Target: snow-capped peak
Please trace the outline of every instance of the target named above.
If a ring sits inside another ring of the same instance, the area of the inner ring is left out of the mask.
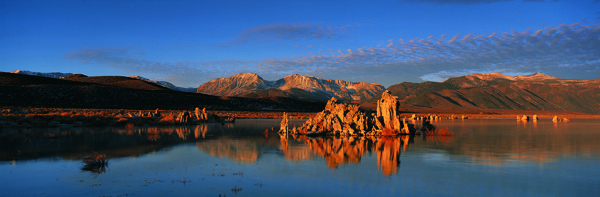
[[[16,71],[12,71],[9,73],[20,74],[28,75],[45,77],[54,78],[63,78],[69,75],[71,75],[74,73],[68,73],[52,72],[48,73],[36,72],[24,70],[14,70]]]

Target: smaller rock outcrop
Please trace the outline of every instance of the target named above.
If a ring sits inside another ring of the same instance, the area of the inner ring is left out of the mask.
[[[429,131],[435,131],[436,129],[436,127],[432,124],[431,124],[430,120],[427,120],[426,118],[422,120],[422,126],[420,130],[420,131],[424,133],[424,132]]]
[[[561,118],[557,116],[554,116],[552,120],[552,121],[556,123],[557,122],[567,122],[570,120],[567,118]]]
[[[195,109],[195,115],[198,120],[203,121],[208,121],[215,118],[214,117],[212,114],[206,112],[206,108],[203,108],[201,112],[198,107],[196,108]]]
[[[177,123],[207,123],[205,122],[212,123],[231,123],[235,122],[235,118],[233,117],[220,117],[215,114],[208,113],[205,108],[201,110],[197,107],[196,107],[194,111],[185,111],[178,113],[176,113],[173,117]],[[160,114],[157,109],[155,113],[149,115],[153,116],[160,116]]]
[[[153,114],[152,112],[152,117],[161,117],[161,112],[160,114],[158,107]]]
[[[188,123],[192,121],[192,119],[189,112],[187,111],[185,111],[178,114],[176,121],[176,122],[183,123]]]

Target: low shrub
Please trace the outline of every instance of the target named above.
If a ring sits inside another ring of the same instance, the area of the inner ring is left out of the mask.
[[[104,173],[105,169],[108,165],[108,160],[105,154],[93,153],[92,155],[87,157],[83,158],[82,163],[83,161],[84,165],[81,170],[89,171],[97,173]]]
[[[451,131],[446,127],[447,128],[439,129],[434,129],[430,130],[428,129],[422,133],[424,133],[424,135],[433,136],[453,136],[457,135],[455,133]]]

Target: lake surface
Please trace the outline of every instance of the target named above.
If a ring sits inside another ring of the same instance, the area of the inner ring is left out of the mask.
[[[518,122],[514,120],[444,120],[433,123],[440,128],[447,128],[458,135],[451,137],[328,137],[281,136],[270,129],[279,127],[279,120],[251,120],[239,120],[234,124],[211,124],[188,126],[143,127],[125,128],[1,128],[0,133],[0,196],[237,196],[537,196],[600,196],[600,120],[575,120],[565,123],[554,123],[546,119],[535,122]],[[95,152],[106,154],[109,159],[109,167],[83,170],[82,158]],[[290,124],[301,124],[303,121],[291,120]]]

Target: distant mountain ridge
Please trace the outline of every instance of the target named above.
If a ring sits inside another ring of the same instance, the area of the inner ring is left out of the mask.
[[[177,91],[149,82],[129,77],[119,76],[98,76],[88,77],[83,75],[67,77],[60,79],[30,75],[0,72],[0,106],[7,107],[39,107],[62,108],[86,108],[109,109],[192,109],[196,107],[216,110],[271,110],[294,111],[318,111],[324,107],[324,103],[302,101],[289,98],[223,98],[202,94]]]
[[[147,78],[140,76],[130,76],[128,77],[133,78],[148,82],[157,84],[158,85],[174,90],[185,92],[195,92],[196,90],[196,88],[185,88],[176,86],[173,84],[169,82],[165,81],[161,81],[151,80]]]
[[[24,70],[14,70],[16,71],[12,71],[9,73],[19,74],[23,74],[28,75],[45,77],[54,78],[63,78],[69,75],[71,75],[74,73],[70,73],[52,72],[48,73],[36,72]]]
[[[175,86],[175,85],[171,83],[166,81],[162,81],[150,80],[150,79],[139,76],[128,76],[131,78],[137,79],[148,82],[156,84],[170,89],[179,91],[188,92],[195,92],[197,88],[186,88]],[[36,72],[24,70],[17,70],[9,72],[11,73],[18,74],[22,74],[36,76],[46,77],[60,79],[70,75],[73,75],[73,73],[69,73],[53,72],[48,73]]]
[[[257,74],[251,73],[241,73],[231,77],[214,79],[199,86],[196,92],[201,93],[218,96],[228,96],[257,98],[262,97],[286,97],[307,100],[327,100],[333,97],[343,100],[368,100],[379,94],[385,89],[382,85],[377,83],[353,82],[340,80],[324,79],[296,74],[290,75],[275,81],[271,81],[265,80]]]
[[[588,80],[575,80],[561,79],[539,73],[528,75],[521,75],[513,77],[497,73],[475,74],[452,78],[442,82],[431,82],[415,83],[405,82],[391,86],[387,89],[395,96],[398,96],[401,103],[411,105],[435,108],[456,109],[503,109],[526,110],[563,110],[593,113],[600,113],[600,79]]]

